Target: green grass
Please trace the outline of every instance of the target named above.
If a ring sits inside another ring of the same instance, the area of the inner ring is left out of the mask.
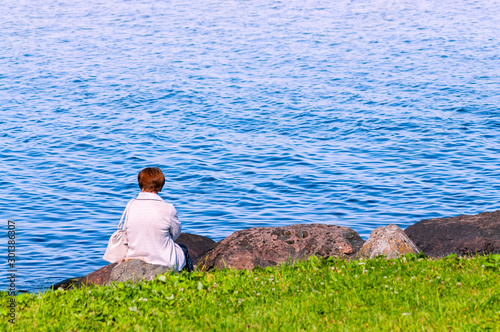
[[[322,260],[315,257],[275,268],[255,269],[251,272],[231,270],[160,275],[155,281],[136,284],[120,283],[107,287],[91,287],[68,291],[51,291],[41,294],[21,294],[17,296],[17,316],[15,324],[7,323],[7,309],[10,298],[3,292],[0,299],[2,320],[0,326],[1,331],[108,331],[208,331],[212,330],[243,331],[247,330],[314,331],[500,331],[500,255],[479,256],[472,258],[460,258],[453,256],[438,260],[428,260],[411,254],[396,260],[377,259],[358,261]]]

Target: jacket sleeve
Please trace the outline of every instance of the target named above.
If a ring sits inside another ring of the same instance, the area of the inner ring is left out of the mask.
[[[170,219],[170,232],[171,236],[174,241],[178,238],[180,234],[182,229],[181,224],[178,219],[177,215],[177,211],[172,206],[172,215]]]

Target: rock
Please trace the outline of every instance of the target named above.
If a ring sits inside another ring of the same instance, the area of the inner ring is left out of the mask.
[[[143,280],[147,281],[152,280],[158,275],[163,274],[172,269],[165,266],[151,264],[139,259],[130,259],[132,260],[127,260],[120,263],[113,263],[91,273],[85,277],[80,278],[74,285],[74,288],[84,284],[104,285],[108,285],[112,282],[131,282],[136,283]]]
[[[68,290],[78,286],[75,285],[81,285],[80,281],[85,277],[76,277],[74,278],[69,278],[57,283],[50,286],[51,291],[52,290],[57,290],[59,289]]]
[[[111,273],[113,269],[118,263],[114,263],[105,266],[95,271],[84,277],[79,277],[71,278],[67,279],[55,284],[50,287],[52,290],[56,290],[60,288],[67,290],[71,289],[76,287],[77,288],[83,285],[88,285],[92,284],[97,285],[101,285],[106,284],[110,277]]]
[[[186,233],[181,233],[179,237],[177,238],[175,242],[185,245],[188,249],[189,255],[194,265],[198,264],[198,260],[202,257],[210,250],[215,246],[216,242],[209,238],[204,236],[197,235]]]
[[[107,283],[107,282],[110,278],[111,273],[114,267],[117,266],[117,263],[113,263],[103,267],[91,273],[85,277],[81,277],[75,285],[78,286],[83,283],[84,284],[90,284],[101,285]]]
[[[359,253],[359,257],[373,258],[379,255],[385,255],[387,259],[391,259],[396,258],[407,253],[419,254],[419,249],[404,232],[401,228],[394,224],[383,227],[378,227],[372,231],[368,240],[364,244]]]
[[[149,281],[154,279],[158,276],[172,270],[171,268],[165,266],[150,264],[142,260],[138,259],[134,259],[132,260],[124,261],[114,267],[111,272],[109,279],[107,280],[106,284],[110,284],[112,282],[131,282],[136,283],[139,281]]]
[[[460,256],[469,255],[495,253],[500,253],[500,210],[493,212],[484,212],[477,215],[463,215],[455,217],[445,218],[439,218],[420,221],[413,225],[406,228],[405,232],[416,245],[422,250],[425,255],[432,257],[442,257],[452,254],[456,254]]]
[[[236,269],[246,269],[250,270],[257,266],[265,267],[278,265],[283,262],[306,258],[313,255],[320,256],[326,258],[330,256],[343,258],[354,257],[365,241],[355,231],[350,228],[332,225],[316,224],[299,224],[285,227],[271,227],[253,228],[236,232],[218,243],[198,264],[198,269],[207,270],[215,268],[223,269],[224,267]]]

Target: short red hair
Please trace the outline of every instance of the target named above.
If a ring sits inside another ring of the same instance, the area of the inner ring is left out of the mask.
[[[138,175],[138,180],[141,191],[150,192],[160,192],[163,187],[165,182],[165,178],[161,170],[157,167],[149,167],[143,169]]]

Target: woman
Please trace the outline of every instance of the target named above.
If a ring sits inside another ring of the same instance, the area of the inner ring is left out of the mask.
[[[142,259],[148,263],[167,266],[180,272],[188,262],[188,270],[192,270],[192,265],[187,254],[187,248],[174,242],[181,233],[181,225],[178,220],[176,211],[173,205],[165,202],[158,194],[162,189],[165,182],[165,177],[158,167],[144,168],[138,175],[138,180],[141,191],[136,199],[132,200],[128,203],[128,214],[126,223],[126,227],[128,239],[128,251],[125,259]]]

